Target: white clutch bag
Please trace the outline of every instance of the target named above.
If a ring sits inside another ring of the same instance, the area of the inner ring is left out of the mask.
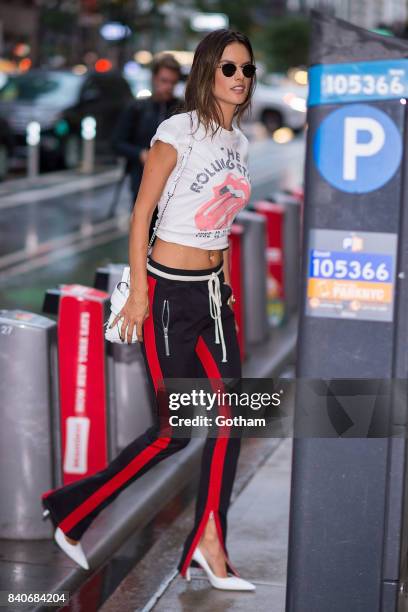
[[[109,341],[123,344],[124,341],[127,342],[126,336],[123,341],[120,336],[122,320],[118,320],[114,327],[111,328],[110,326],[125,304],[129,295],[129,281],[130,267],[125,265],[123,272],[121,281],[116,286],[111,296],[110,313],[109,319],[105,324],[105,338]],[[136,326],[133,330],[132,343],[138,342],[136,331]]]

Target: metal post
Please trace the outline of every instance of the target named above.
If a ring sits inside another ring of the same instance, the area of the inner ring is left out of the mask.
[[[89,116],[82,118],[81,125],[81,134],[83,141],[83,155],[81,171],[83,173],[91,173],[94,171],[95,155],[96,121],[94,117]]]
[[[41,128],[40,124],[36,121],[32,121],[27,125],[26,134],[26,141],[28,150],[28,154],[27,173],[29,178],[36,178],[39,173],[39,154],[40,138]]]

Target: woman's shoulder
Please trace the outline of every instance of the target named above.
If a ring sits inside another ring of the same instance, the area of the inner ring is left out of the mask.
[[[160,123],[151,141],[150,146],[152,146],[156,140],[161,140],[173,145],[178,150],[182,145],[190,130],[190,113],[186,112],[180,112],[172,115]]]
[[[184,131],[189,128],[192,123],[191,112],[179,112],[172,115],[161,123],[160,125],[173,129],[179,132]]]

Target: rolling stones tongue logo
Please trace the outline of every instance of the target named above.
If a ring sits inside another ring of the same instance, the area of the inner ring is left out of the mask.
[[[237,177],[233,173],[229,173],[223,183],[213,188],[214,195],[212,199],[200,206],[194,217],[197,228],[201,230],[211,230],[220,229],[228,226],[235,216],[246,204],[249,198],[250,192],[250,187],[247,181],[242,177]]]

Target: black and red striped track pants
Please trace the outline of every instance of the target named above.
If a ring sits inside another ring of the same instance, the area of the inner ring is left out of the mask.
[[[141,346],[150,381],[157,395],[160,382],[167,378],[209,378],[214,391],[223,389],[222,378],[241,378],[241,362],[233,312],[226,302],[230,296],[230,287],[224,284],[222,265],[206,270],[180,270],[159,264],[150,258],[147,277],[149,293],[150,313],[143,325],[143,341]],[[110,504],[125,488],[159,462],[185,447],[191,438],[178,438],[171,435],[160,436],[157,423],[134,440],[115,457],[106,468],[90,476],[46,493],[47,503],[54,521],[68,537],[78,540],[103,508]],[[240,575],[230,562],[226,546],[227,516],[240,449],[241,438],[228,436],[228,426],[216,437],[208,437],[203,448],[200,477],[193,528],[186,539],[178,568],[183,577],[191,561],[191,557],[209,518],[213,519],[231,572]],[[215,321],[210,312],[208,281],[200,279],[211,273],[219,278],[221,321],[227,358],[223,360],[222,344],[215,342]],[[218,406],[219,413],[229,415],[230,406]],[[199,280],[184,280],[193,275]],[[164,326],[168,328],[166,340]]]

